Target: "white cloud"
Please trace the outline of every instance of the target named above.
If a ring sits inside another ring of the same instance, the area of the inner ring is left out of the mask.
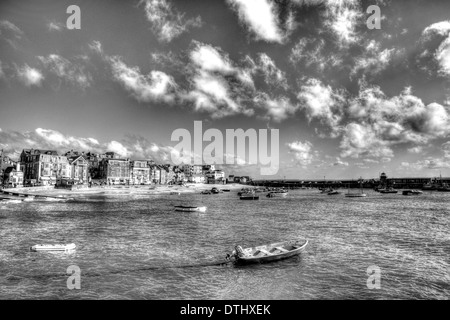
[[[341,160],[339,157],[337,157],[335,163],[334,161],[333,166],[343,166],[348,167],[349,165],[349,163]]]
[[[94,40],[88,45],[90,49],[99,54],[102,54],[103,52],[102,45],[100,41]]]
[[[18,40],[20,40],[24,34],[24,33],[21,29],[11,22],[7,20],[0,20],[0,40],[4,40],[5,41],[15,49],[17,49]]]
[[[272,119],[276,122],[280,122],[287,119],[288,117],[293,115],[299,108],[299,106],[292,104],[289,98],[283,96],[272,99],[268,95],[264,93],[260,93],[255,99],[255,103],[260,106],[267,110],[266,118]]]
[[[294,155],[295,160],[302,166],[306,166],[312,163],[314,157],[313,156],[312,148],[313,146],[311,142],[307,141],[303,142],[299,141],[295,141],[291,143],[288,143],[287,145],[290,153]]]
[[[388,143],[379,138],[376,133],[370,127],[354,123],[350,123],[345,127],[342,140],[340,146],[342,150],[341,155],[343,157],[350,157],[357,158],[361,156],[366,156],[378,158],[383,157],[393,157],[393,152]]]
[[[49,31],[59,31],[63,30],[64,26],[62,23],[56,22],[49,22],[48,24],[47,22],[47,27]]]
[[[238,14],[240,21],[248,27],[255,36],[256,40],[263,40],[269,42],[283,43],[286,35],[283,31],[280,25],[280,21],[277,13],[277,9],[274,3],[268,0],[228,0],[228,2],[231,6]]]
[[[385,157],[393,157],[392,146],[403,143],[413,143],[417,145],[424,144],[433,139],[447,137],[450,133],[450,114],[446,107],[436,103],[425,105],[421,99],[412,95],[411,90],[407,88],[404,92],[397,96],[389,98],[377,87],[367,87],[361,89],[358,97],[350,100],[347,113],[350,123],[346,126],[341,144],[343,158],[347,156],[356,157],[362,156]]]
[[[326,9],[325,16],[326,20],[325,24],[336,36],[341,46],[344,46],[358,41],[360,38],[356,31],[356,28],[362,17],[364,16],[358,0],[329,0],[325,2]]]
[[[24,66],[20,67],[16,67],[17,75],[18,79],[25,85],[29,87],[32,86],[40,86],[44,78],[41,72],[37,69],[31,67],[26,64]]]
[[[13,33],[13,34],[16,38],[20,39],[21,37],[24,33],[21,29],[11,22],[7,20],[0,20],[0,30],[7,30]],[[0,34],[2,34],[1,31]]]
[[[46,57],[39,56],[38,58],[48,70],[54,74],[58,77],[70,83],[75,84],[83,88],[89,87],[92,81],[90,74],[84,71],[84,67],[78,64],[73,63],[66,59],[56,54],[51,54]]]
[[[329,86],[323,85],[321,81],[316,79],[309,79],[305,85],[301,86],[300,92],[297,96],[301,103],[301,108],[305,110],[308,120],[317,119],[323,124],[330,127],[333,131],[332,135],[336,135],[339,130],[339,124],[343,117],[343,108],[345,101],[344,96],[340,93],[335,91]]]
[[[423,146],[418,146],[410,148],[407,150],[409,153],[416,154],[422,154],[423,152]]]
[[[258,53],[258,64],[257,69],[262,72],[265,82],[270,85],[283,88],[286,91],[289,87],[287,81],[285,72],[281,71],[276,65],[274,61],[265,53]]]
[[[196,27],[200,27],[202,23],[200,16],[193,19],[186,20],[183,14],[177,11],[168,0],[144,0],[140,2],[145,2],[145,11],[147,19],[152,25],[152,29],[153,31],[161,42],[169,42],[186,32],[191,28]]]
[[[424,52],[421,54],[421,58],[430,56],[430,50],[434,51],[433,57],[438,64],[439,68],[438,73],[444,76],[450,76],[450,21],[443,21],[431,25],[423,30],[421,42],[426,45],[433,42],[430,41],[436,36],[442,37],[444,38],[436,49],[432,48],[426,48]]]
[[[110,63],[112,70],[114,79],[123,85],[125,89],[129,91],[138,101],[145,102],[158,101],[173,102],[176,96],[175,93],[177,86],[173,78],[161,71],[152,71],[147,75],[142,75],[138,67],[129,67],[118,57],[107,58]]]
[[[398,57],[404,53],[404,50],[393,48],[381,50],[381,46],[380,43],[374,40],[368,41],[364,55],[355,59],[355,64],[351,72],[352,76],[360,72],[361,72],[365,75],[370,74],[375,75],[387,68],[394,58]]]

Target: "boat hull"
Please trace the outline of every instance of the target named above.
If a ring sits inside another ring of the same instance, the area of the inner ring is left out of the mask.
[[[307,240],[300,244],[293,249],[286,252],[281,253],[262,256],[255,256],[237,257],[235,251],[232,252],[236,257],[235,264],[242,265],[256,264],[267,263],[278,261],[290,258],[298,255],[303,252],[308,244],[308,240]],[[282,247],[288,245],[291,241],[287,241],[285,242],[275,243],[273,244],[244,249],[244,252],[250,253],[259,251],[260,249],[268,251],[278,247]],[[296,241],[294,242],[297,244],[299,243]]]
[[[241,195],[240,200],[259,200],[259,196],[242,196]]]
[[[175,211],[188,212],[206,212],[207,207],[187,207],[177,206],[179,207],[175,207]]]
[[[76,248],[76,245],[72,243],[73,244],[61,245],[36,245],[31,247],[30,250],[33,251],[65,251],[72,250]]]

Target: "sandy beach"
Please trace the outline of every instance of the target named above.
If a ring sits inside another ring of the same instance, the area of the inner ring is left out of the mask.
[[[156,195],[160,194],[183,193],[200,193],[205,190],[210,190],[215,187],[219,189],[227,189],[237,191],[248,186],[232,183],[234,184],[187,184],[183,186],[177,185],[156,185],[148,186],[150,185],[140,186],[95,186],[91,188],[76,190],[57,189],[46,187],[21,188],[7,189],[3,190],[9,192],[29,194],[35,194],[53,196],[60,196],[92,194],[99,194],[103,193],[114,194],[114,193],[121,194],[151,194]]]

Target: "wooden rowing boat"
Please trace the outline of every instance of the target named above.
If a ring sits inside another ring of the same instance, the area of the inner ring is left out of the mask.
[[[234,259],[234,263],[239,264],[244,264],[263,263],[276,261],[292,257],[297,255],[301,253],[305,249],[308,244],[308,240],[293,240],[289,241],[279,242],[261,246],[246,248],[244,249],[240,246],[236,246],[234,251],[231,254],[231,259]]]
[[[175,211],[192,212],[206,212],[207,207],[205,206],[200,207],[188,206],[175,206]]]
[[[65,251],[72,250],[76,248],[76,245],[73,243],[69,244],[41,244],[35,245],[30,248],[31,251]]]

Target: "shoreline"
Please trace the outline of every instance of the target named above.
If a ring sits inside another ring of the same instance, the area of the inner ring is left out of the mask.
[[[75,195],[96,194],[108,192],[115,193],[128,192],[126,193],[149,194],[165,194],[178,193],[182,194],[191,193],[200,193],[205,190],[210,190],[214,187],[220,189],[239,190],[247,186],[235,183],[234,183],[232,184],[186,184],[185,186],[175,185],[162,185],[152,186],[148,185],[142,186],[118,186],[104,186],[100,187],[96,186],[89,188],[80,189],[76,190],[58,189],[46,186],[42,187],[29,187],[17,188],[3,189],[4,192],[8,192],[15,193],[35,195],[35,194],[52,196],[53,195]]]

